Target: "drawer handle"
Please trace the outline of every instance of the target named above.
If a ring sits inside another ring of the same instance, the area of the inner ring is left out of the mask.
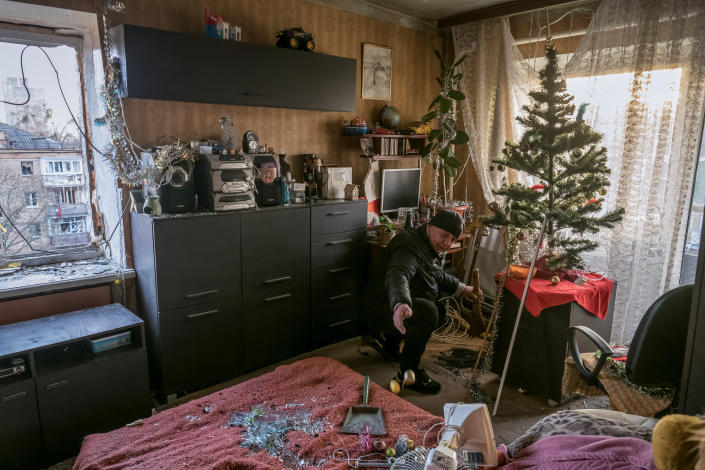
[[[277,278],[266,280],[265,279],[264,284],[270,284],[284,281],[292,279],[292,276],[288,275],[289,276],[285,276]]]
[[[188,299],[193,299],[214,294],[219,292],[216,288],[215,290],[213,290],[201,292],[186,295],[187,300]]]
[[[21,398],[25,396],[26,396],[26,392],[20,392],[15,394],[6,396],[2,398],[3,403],[4,402],[7,402],[11,400]]]
[[[327,271],[330,273],[337,273],[349,270],[353,267],[350,266],[342,266],[344,267],[334,268]]]
[[[273,297],[267,298],[264,299],[265,302],[267,302],[279,300],[291,297],[292,294],[288,293],[286,294],[285,294]]]
[[[329,327],[334,327],[338,326],[351,322],[351,320],[350,319],[346,319],[335,323],[330,324]]]
[[[329,298],[330,301],[334,301],[342,299],[348,297],[352,295],[352,294],[348,292],[346,293],[330,297]]]
[[[333,212],[325,214],[328,216],[335,216],[348,214],[351,212],[349,211],[336,211],[338,212]]]
[[[215,310],[206,311],[198,313],[187,315],[187,318],[192,319],[210,315],[220,312],[219,311],[218,309],[213,309]]]
[[[353,240],[351,239],[343,239],[341,240],[331,241],[327,243],[328,246],[339,245],[341,244],[345,244],[353,242]]]
[[[67,385],[69,382],[70,381],[66,379],[58,382],[53,383],[46,386],[47,391],[48,390],[51,390],[57,388]]]

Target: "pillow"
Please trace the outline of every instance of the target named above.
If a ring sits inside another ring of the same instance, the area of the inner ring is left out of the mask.
[[[703,421],[695,416],[673,414],[661,418],[654,428],[652,439],[652,451],[657,470],[697,470],[705,470],[705,437]]]

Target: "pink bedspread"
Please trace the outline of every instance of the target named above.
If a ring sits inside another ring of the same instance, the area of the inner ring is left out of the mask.
[[[86,436],[73,470],[144,469],[186,469],[283,468],[279,458],[264,451],[254,452],[240,445],[244,438],[245,427],[224,427],[233,412],[250,412],[255,405],[260,405],[262,410],[279,409],[288,404],[311,410],[311,419],[323,419],[328,423],[324,431],[315,436],[299,431],[291,431],[286,434],[286,447],[303,461],[316,463],[326,469],[349,469],[347,463],[331,459],[332,452],[338,448],[347,449],[353,458],[361,455],[360,436],[338,433],[350,406],[361,403],[362,376],[337,361],[319,356],[279,367],[272,372],[232,387],[192,401],[145,419],[142,425],[122,428],[106,433]],[[387,444],[393,444],[400,434],[406,434],[417,443],[421,443],[425,430],[443,420],[423,410],[372,382],[370,394],[370,405],[381,407],[388,433],[384,438]],[[435,432],[430,432],[427,445],[435,445]]]
[[[594,436],[587,435],[558,435],[541,439],[520,452],[508,464],[498,467],[502,470],[655,470],[651,450],[651,444],[645,440],[628,437]]]

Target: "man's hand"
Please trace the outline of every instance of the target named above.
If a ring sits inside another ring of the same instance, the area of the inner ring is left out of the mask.
[[[399,303],[396,307],[394,311],[393,318],[394,324],[398,331],[405,335],[406,331],[403,321],[407,318],[410,318],[413,314],[411,307],[408,305],[403,303]]]
[[[481,300],[484,296],[484,295],[481,289],[480,290],[479,288],[477,292],[475,292],[472,286],[468,285],[464,289],[461,295],[469,299],[474,302]]]

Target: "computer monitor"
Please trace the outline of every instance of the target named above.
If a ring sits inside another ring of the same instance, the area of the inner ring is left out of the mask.
[[[384,169],[382,175],[382,182],[380,208],[380,213],[395,212],[402,207],[418,207],[421,181],[421,168],[406,168],[404,169]]]

